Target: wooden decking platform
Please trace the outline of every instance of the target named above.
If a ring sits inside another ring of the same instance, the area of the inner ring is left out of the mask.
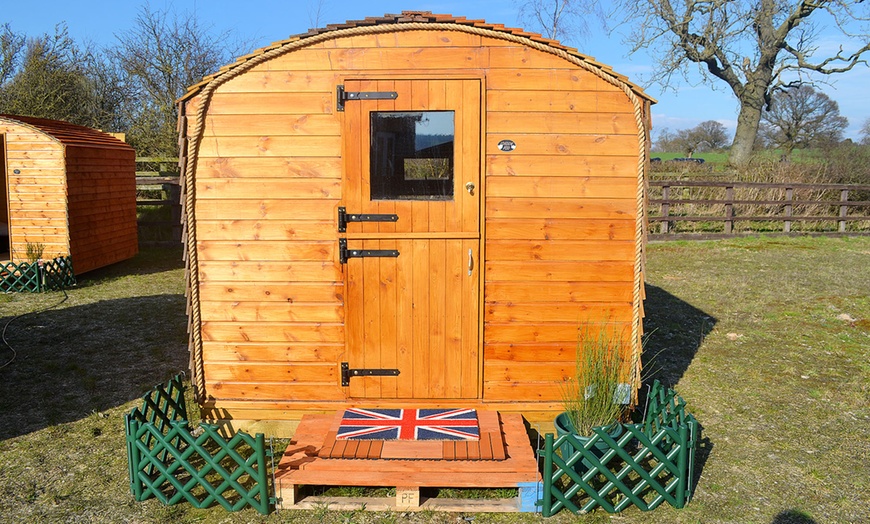
[[[465,511],[475,511],[470,506],[475,505],[478,511],[519,511],[519,500],[510,499],[501,509],[493,502],[444,505],[419,500],[419,487],[459,488],[514,488],[527,489],[538,484],[540,477],[534,451],[530,443],[521,415],[480,411],[481,440],[464,442],[402,441],[344,441],[334,439],[341,415],[307,415],[302,419],[291,443],[281,458],[275,475],[278,494],[284,508],[306,508],[311,501],[302,497],[302,486],[361,486],[397,488],[396,501],[377,504],[368,498],[363,502],[332,499],[327,502],[334,508],[363,505],[369,509],[384,507],[395,509],[433,509]],[[318,498],[317,503],[324,504],[323,498]]]

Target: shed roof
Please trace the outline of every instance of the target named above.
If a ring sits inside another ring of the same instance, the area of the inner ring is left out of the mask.
[[[0,114],[0,122],[8,122],[28,126],[46,134],[65,145],[86,146],[116,149],[133,149],[130,145],[116,138],[110,134],[94,129],[62,121],[23,116]]]
[[[194,96],[214,79],[229,71],[233,70],[266,53],[289,44],[325,33],[358,27],[381,25],[394,25],[406,23],[426,23],[453,24],[480,28],[526,38],[532,41],[545,44],[555,49],[562,50],[580,59],[607,74],[625,83],[639,96],[655,104],[656,100],[649,96],[637,85],[631,82],[623,75],[617,73],[609,66],[598,62],[592,57],[581,53],[575,48],[568,47],[555,40],[544,38],[541,34],[527,32],[518,28],[509,28],[501,24],[491,24],[481,20],[471,20],[446,14],[434,14],[430,11],[402,11],[402,14],[386,14],[382,17],[368,17],[363,20],[353,20],[340,24],[331,24],[323,28],[312,29],[305,33],[291,36],[287,39],[278,41],[240,57],[233,63],[224,66],[216,72],[203,78],[201,82],[189,87],[188,92],[178,100],[182,102]]]

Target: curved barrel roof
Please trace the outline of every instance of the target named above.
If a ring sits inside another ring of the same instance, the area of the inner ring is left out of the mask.
[[[617,73],[609,66],[595,61],[593,57],[580,53],[577,49],[568,47],[555,40],[544,38],[541,34],[527,32],[517,28],[508,28],[501,24],[491,24],[481,20],[471,20],[446,14],[433,14],[429,11],[404,11],[400,14],[387,14],[382,17],[368,17],[363,20],[354,20],[339,24],[329,24],[325,28],[311,29],[306,33],[292,36],[287,39],[276,42],[240,57],[233,63],[226,65],[216,72],[203,78],[201,82],[189,87],[187,93],[178,100],[182,102],[194,96],[213,80],[228,72],[238,68],[250,61],[266,53],[296,42],[322,34],[360,27],[394,25],[413,23],[454,24],[458,26],[480,28],[526,38],[533,42],[544,44],[572,55],[607,74],[625,83],[639,96],[653,103],[655,99],[644,93],[642,89],[628,80],[625,76]]]
[[[94,129],[62,121],[14,115],[0,114],[0,122],[9,122],[30,127],[50,136],[58,142],[65,145],[88,146],[94,147],[132,149],[130,145],[116,138],[110,134]]]

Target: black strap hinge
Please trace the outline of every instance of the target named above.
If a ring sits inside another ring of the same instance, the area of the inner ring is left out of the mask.
[[[348,259],[353,258],[380,257],[390,257],[394,258],[399,256],[399,250],[372,250],[348,249],[347,244],[347,239],[339,239],[339,254],[340,264],[346,264]]]
[[[399,369],[387,369],[365,368],[350,368],[348,362],[341,362],[341,386],[349,386],[350,378],[360,376],[397,376],[401,373]]]
[[[383,100],[398,99],[398,93],[393,91],[375,92],[365,92],[345,91],[344,86],[338,84],[336,92],[336,107],[337,111],[344,111],[344,105],[346,101],[355,100]]]
[[[397,222],[399,219],[398,215],[394,214],[348,214],[345,207],[338,207],[338,232],[346,232],[347,223],[352,222]]]

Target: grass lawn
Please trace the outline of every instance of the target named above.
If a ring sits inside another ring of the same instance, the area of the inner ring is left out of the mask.
[[[646,325],[655,376],[676,387],[704,428],[695,497],[685,510],[675,510],[665,505],[649,514],[632,508],[614,517],[600,511],[579,518],[564,511],[546,522],[831,524],[870,522],[870,238],[781,238],[651,244],[648,253]],[[18,355],[0,372],[0,513],[2,522],[469,522],[545,522],[534,515],[384,514],[336,511],[282,512],[264,517],[249,509],[232,515],[219,508],[196,510],[184,503],[167,508],[155,501],[134,502],[128,488],[122,417],[146,390],[187,366],[186,326],[180,251],[150,249],[133,260],[86,275],[63,303],[45,312],[16,319],[5,334]],[[63,293],[0,295],[0,329],[16,316],[60,303]],[[13,355],[0,347],[0,366]]]

